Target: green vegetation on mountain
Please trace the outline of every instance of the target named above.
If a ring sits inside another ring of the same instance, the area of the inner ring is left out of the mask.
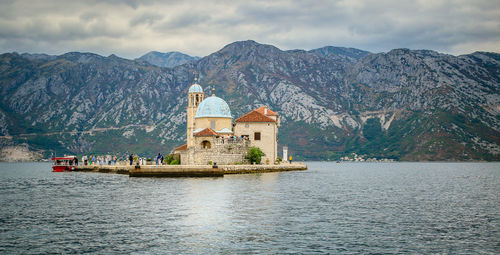
[[[0,55],[0,147],[24,144],[47,155],[54,152],[61,154],[105,153],[155,155],[160,152],[165,154],[185,142],[186,95],[187,89],[197,75],[208,96],[214,86],[217,95],[228,101],[234,118],[265,104],[280,114],[282,124],[278,134],[280,147],[286,144],[296,160],[335,160],[353,153],[372,158],[390,158],[400,160],[500,160],[500,54],[481,52],[459,56],[453,56],[427,50],[396,49],[389,52],[376,54],[349,48],[326,47],[309,51],[283,51],[273,46],[244,41],[233,43],[214,53],[198,60],[193,59],[172,68],[156,66],[141,60],[127,60],[115,56],[103,57],[95,54],[73,52],[58,56],[7,53]]]

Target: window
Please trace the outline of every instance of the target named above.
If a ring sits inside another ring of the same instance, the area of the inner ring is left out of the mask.
[[[254,135],[254,140],[261,140],[261,133],[259,132],[255,132]]]
[[[209,141],[204,140],[201,144],[201,147],[204,149],[210,149],[211,147],[211,145]]]
[[[249,124],[245,124],[245,127],[248,128],[249,126]]]
[[[210,121],[210,125],[211,129],[215,130],[216,124],[215,126],[216,122],[214,121]]]

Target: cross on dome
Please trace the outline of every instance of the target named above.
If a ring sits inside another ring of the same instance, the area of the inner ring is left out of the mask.
[[[188,93],[203,93],[203,88],[197,83],[197,79],[195,76],[195,81],[193,85],[191,85],[188,91]]]

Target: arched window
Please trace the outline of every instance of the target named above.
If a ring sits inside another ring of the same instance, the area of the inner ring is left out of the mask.
[[[203,149],[210,149],[211,147],[211,143],[209,141],[205,140],[203,141],[202,141],[201,145]]]
[[[199,103],[199,97],[200,96],[196,95],[196,105],[200,104]]]

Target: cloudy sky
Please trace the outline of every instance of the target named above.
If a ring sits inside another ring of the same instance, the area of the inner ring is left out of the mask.
[[[359,48],[374,52],[383,52],[394,48],[431,49],[456,55],[480,51],[500,52],[500,0],[332,0],[328,1],[242,0],[215,1],[209,0],[190,1],[152,0],[89,0],[85,1],[51,0],[44,1],[0,0],[0,53],[16,51],[21,52],[59,54],[71,51],[93,52],[106,56],[112,54],[128,58],[136,58],[150,51],[179,51],[192,55],[205,56],[234,41],[251,39],[260,43],[271,44],[282,49],[313,49],[329,45]]]

